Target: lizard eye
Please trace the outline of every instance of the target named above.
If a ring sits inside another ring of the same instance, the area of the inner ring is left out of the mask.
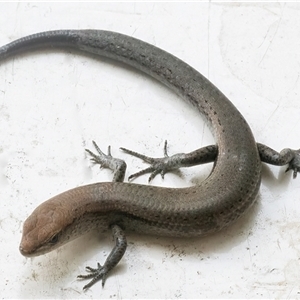
[[[59,241],[58,240],[59,235],[57,234],[55,234],[49,241],[50,244],[55,244]]]

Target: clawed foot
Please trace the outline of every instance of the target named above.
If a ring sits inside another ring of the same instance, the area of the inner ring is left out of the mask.
[[[108,148],[108,155],[104,154],[98,146],[94,140],[93,144],[98,153],[98,155],[95,154],[91,151],[87,149],[85,150],[90,154],[88,155],[92,156],[91,161],[95,164],[99,164],[101,168],[107,168],[113,171],[114,173],[113,182],[123,182],[125,176],[126,168],[126,164],[123,160],[112,157],[111,153],[111,149],[109,145]]]
[[[93,279],[83,287],[83,291],[89,288],[97,282],[102,280],[102,287],[103,287],[108,274],[119,262],[123,256],[125,252],[127,247],[127,243],[125,234],[122,228],[118,224],[114,224],[110,226],[112,231],[113,237],[115,241],[115,245],[108,256],[103,266],[97,263],[97,268],[86,267],[86,269],[89,274],[83,275],[78,275],[77,278],[82,279]]]
[[[102,287],[104,287],[104,286],[108,271],[105,267],[106,266],[101,266],[99,262],[97,265],[97,268],[92,268],[87,266],[86,269],[90,274],[82,275],[78,275],[77,278],[82,279],[92,279],[90,282],[83,287],[83,290],[85,290],[89,288],[97,282],[101,280],[102,280]]]
[[[295,152],[295,157],[291,160],[288,166],[288,167],[285,172],[289,172],[287,171],[291,170],[293,171],[293,178],[295,179],[297,177],[297,173],[300,172],[300,149],[298,150],[293,150],[294,154]]]
[[[150,182],[154,179],[156,175],[161,174],[162,178],[164,178],[164,175],[168,172],[172,170],[179,169],[177,168],[181,167],[181,162],[183,154],[177,154],[170,157],[168,156],[167,151],[167,141],[165,141],[164,148],[164,157],[162,158],[155,158],[149,157],[139,153],[129,150],[125,148],[120,148],[120,149],[129,154],[141,159],[145,162],[149,163],[151,166],[145,169],[134,174],[130,175],[128,179],[131,180],[142,175],[149,173],[152,173],[149,177],[148,182]]]

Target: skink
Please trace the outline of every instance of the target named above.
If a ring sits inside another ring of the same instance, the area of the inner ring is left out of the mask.
[[[213,131],[217,144],[205,147],[186,154],[177,154],[168,158],[165,148],[165,157],[157,160],[123,148],[123,150],[150,163],[150,167],[136,174],[131,178],[150,172],[150,179],[159,174],[164,174],[176,168],[210,162],[214,162],[213,170],[206,180],[195,186],[187,188],[164,188],[123,182],[126,166],[125,162],[114,158],[109,153],[105,154],[94,144],[99,154],[89,152],[95,162],[115,171],[113,182],[96,183],[75,188],[52,198],[38,206],[24,223],[22,239],[20,245],[20,252],[26,256],[35,256],[49,252],[85,233],[96,228],[100,231],[112,229],[116,244],[102,267],[99,263],[96,269],[88,267],[89,275],[80,275],[79,278],[89,278],[93,279],[83,288],[88,288],[100,279],[103,285],[110,270],[119,262],[126,250],[126,241],[125,232],[131,230],[146,234],[180,237],[202,236],[222,229],[244,214],[255,201],[261,183],[261,163],[265,162],[277,165],[288,165],[295,177],[300,170],[300,150],[284,149],[279,153],[266,146],[256,143],[250,128],[244,118],[231,102],[208,80],[197,71],[176,57],[154,46],[134,38],[118,33],[99,30],[59,30],[34,34],[14,41],[0,48],[0,61],[21,53],[41,49],[51,49],[55,48],[72,49],[113,59],[131,66],[153,77],[174,91],[187,101],[204,116]]]

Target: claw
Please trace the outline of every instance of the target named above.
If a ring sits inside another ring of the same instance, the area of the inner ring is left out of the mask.
[[[106,163],[107,161],[112,159],[111,152],[111,148],[112,147],[108,146],[108,154],[103,153],[99,147],[96,143],[95,141],[92,141],[95,148],[99,155],[94,154],[93,152],[88,149],[85,149],[85,151],[89,153],[90,156],[92,156],[91,161],[95,164],[99,164],[101,168],[103,168],[107,167]]]
[[[289,166],[286,170],[285,172],[289,172],[287,171],[293,170],[293,178],[294,180],[297,176],[297,173],[300,172],[300,168],[295,167],[291,167]]]
[[[291,170],[293,171],[293,178],[294,180],[297,176],[298,171],[300,174],[300,149],[298,150],[293,150],[293,151],[295,154],[294,158],[291,160],[288,166],[288,167],[285,172],[289,172],[287,171]]]
[[[99,264],[101,263],[97,263],[97,268],[92,268],[88,266],[86,268],[87,272],[90,272],[90,274],[82,275],[78,275],[77,278],[82,279],[92,279],[90,282],[83,287],[83,290],[85,290],[89,288],[93,285],[100,280],[102,280],[102,286],[104,286],[107,275],[107,272],[104,267]]]
[[[111,152],[111,148],[109,145],[108,148],[107,154],[103,153],[96,143],[97,142],[93,141],[93,144],[95,148],[98,153],[98,155],[94,154],[91,150],[85,149],[89,154],[92,157],[91,160],[94,164],[99,164],[101,169],[107,168],[113,171],[114,172],[113,181],[114,182],[123,182],[125,175],[126,168],[126,164],[123,160],[112,157]]]
[[[160,173],[162,174],[163,171],[161,171],[158,169],[157,169],[153,171],[149,177],[148,182],[149,184],[156,176],[157,175]],[[162,177],[163,179],[163,176]]]
[[[128,179],[130,181],[134,179],[135,178],[148,173],[153,172],[154,169],[152,167],[148,167],[150,168],[147,168],[138,172],[135,173],[129,176]],[[150,183],[150,179],[149,177],[149,181]]]
[[[167,140],[165,140],[164,147],[164,157],[169,157],[168,153],[167,152]]]
[[[128,149],[121,147],[119,148],[126,153],[141,159],[145,162],[150,163],[148,164],[152,164],[154,162],[154,158],[149,157],[144,155]]]

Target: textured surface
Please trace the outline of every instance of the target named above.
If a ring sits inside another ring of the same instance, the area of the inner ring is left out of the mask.
[[[218,155],[213,171],[205,181],[193,187],[181,189],[162,188],[128,183],[99,183],[64,193],[40,205],[25,222],[21,244],[22,253],[29,255],[44,253],[47,246],[51,249],[56,248],[46,244],[52,235],[61,234],[59,245],[68,241],[71,234],[64,232],[76,226],[77,220],[90,213],[98,213],[105,216],[108,229],[110,224],[124,224],[124,228],[146,233],[177,237],[186,237],[199,236],[220,230],[238,218],[253,204],[259,188],[261,175],[261,164],[255,141],[248,125],[242,116],[230,101],[211,83],[193,68],[174,56],[152,45],[122,34],[107,31],[93,30],[64,30],[39,33],[20,39],[0,48],[0,59],[4,59],[13,55],[42,48],[61,49],[72,48],[85,52],[111,58],[134,67],[159,80],[193,105],[206,119],[213,131],[218,145]],[[85,230],[91,230],[87,222]],[[29,246],[30,242],[36,245]]]
[[[224,92],[225,90],[227,95],[229,95],[231,96],[229,97],[235,101],[233,102],[239,106],[241,111],[246,115],[246,119],[250,122],[252,127],[255,131],[255,135],[260,137],[259,140],[262,141],[269,141],[268,143],[270,144],[270,139],[271,141],[272,136],[272,132],[268,132],[267,129],[267,125],[265,128],[264,125],[265,124],[264,120],[257,120],[257,117],[258,119],[260,115],[264,115],[265,119],[265,121],[269,120],[268,125],[269,126],[271,126],[271,123],[274,131],[274,125],[276,129],[277,128],[276,125],[278,121],[279,120],[281,120],[281,122],[279,121],[281,124],[279,129],[280,130],[276,132],[276,137],[273,142],[274,148],[279,149],[282,147],[282,144],[286,145],[290,145],[291,143],[291,141],[287,141],[288,137],[292,135],[292,133],[293,132],[289,131],[291,133],[282,134],[284,129],[282,127],[285,122],[288,123],[290,123],[290,126],[285,126],[291,128],[296,128],[296,126],[293,126],[293,125],[296,120],[296,119],[285,117],[285,112],[289,111],[291,112],[288,107],[284,110],[286,111],[278,110],[280,109],[278,106],[278,109],[272,118],[270,117],[269,119],[270,110],[272,113],[272,104],[268,102],[269,101],[265,99],[261,99],[261,102],[265,104],[263,105],[269,105],[268,110],[265,106],[263,107],[265,108],[258,112],[257,109],[257,105],[255,105],[256,102],[254,101],[257,101],[257,97],[256,97],[250,92],[249,94],[249,90],[242,85],[244,84],[239,84],[237,79],[236,81],[232,80],[236,83],[235,84],[231,86],[232,85],[225,80],[226,70],[224,74],[222,70],[219,78],[216,77],[218,73],[219,72],[214,69],[210,69],[210,78],[212,75],[214,82],[216,82],[218,86],[222,86],[222,89]],[[65,186],[68,182],[68,186],[71,187],[81,183],[82,181],[81,177],[77,178],[77,184],[73,178],[72,180],[73,174],[67,175],[66,178],[61,180],[62,181],[60,186],[61,187],[57,189],[52,183],[52,188],[51,185],[51,177],[49,180],[49,184],[43,184],[43,187],[41,187],[45,190],[44,194],[41,190],[41,193],[38,195],[31,195],[33,196],[27,198],[23,196],[24,194],[24,192],[22,192],[22,198],[21,196],[16,198],[16,199],[19,204],[21,200],[23,204],[23,200],[24,198],[24,202],[29,203],[26,205],[31,205],[25,208],[24,209],[24,216],[28,214],[36,204],[41,202],[42,200],[47,198],[50,196],[55,194],[60,191],[65,189],[67,187]],[[264,201],[262,202],[264,206],[262,210],[261,208],[259,215],[256,217],[259,217],[254,219],[260,222],[256,225],[255,226],[256,230],[255,231],[255,236],[264,236],[265,232],[270,225],[271,224],[267,224],[263,227],[266,229],[262,230],[259,229],[264,219],[261,214],[263,213],[265,214],[266,213],[270,216],[272,215],[267,213],[270,212],[270,208],[272,211],[276,211],[278,207],[282,207],[284,202],[286,205],[290,205],[291,203],[291,201],[283,201],[283,196],[282,197],[282,199],[278,199],[275,197],[273,196],[281,194],[282,195],[283,195],[283,194],[278,192],[278,188],[274,193],[274,189],[272,192],[272,196],[268,191],[269,187],[265,187],[262,193],[262,197]],[[116,141],[115,142],[113,150],[114,150],[114,152],[115,156],[117,151],[116,147],[119,145],[123,145],[129,147],[131,147],[138,150],[143,151],[146,153],[148,153],[147,149],[143,149],[146,147],[142,144],[137,147],[136,146],[132,146],[131,141],[126,141],[126,137],[125,139],[125,143],[124,141],[120,142]],[[28,33],[33,32],[37,29],[36,28],[30,29],[26,28],[28,29],[26,31],[25,28],[23,32],[19,32],[11,33],[10,37],[5,35],[2,39],[4,43],[14,38],[21,36]],[[258,263],[259,259],[259,256],[260,258],[262,254],[261,251],[259,253],[255,251],[255,245],[253,245],[254,237],[252,236],[248,238],[250,239],[249,240],[252,253],[253,254],[253,250],[256,255],[255,254],[255,258],[253,255],[252,256],[253,263]],[[24,61],[29,63],[31,62],[35,62],[34,65],[36,67],[41,64],[40,63],[34,61],[37,59],[32,56],[29,57],[29,56],[24,59],[23,57],[21,60],[16,60],[14,65],[15,67],[16,68]],[[25,81],[25,85],[21,85],[22,89],[18,85],[17,87],[16,82],[10,86],[12,86],[13,85],[19,89],[20,91],[23,90],[24,87],[28,86],[33,91],[32,84],[28,84],[33,81],[34,83],[33,75],[30,75],[26,83]],[[171,150],[173,153],[177,151],[182,151],[182,147],[180,146],[181,145],[177,146],[176,138],[172,141],[167,137],[170,142]],[[53,160],[50,156],[50,158],[47,158],[48,164],[48,166],[51,166],[52,163],[54,163],[53,168],[56,169],[55,165],[57,161],[60,162],[60,156],[56,154],[53,153]],[[205,262],[201,264],[200,265],[200,261],[198,265],[201,270],[201,273],[203,273],[201,277],[202,278],[201,283],[199,282],[197,283],[202,285],[202,281],[206,282],[206,286],[208,284],[207,281],[206,276],[203,275],[206,273],[204,270],[206,264]],[[235,251],[235,250],[231,253],[233,253],[233,256],[229,255],[232,257],[232,263],[234,261],[237,261],[233,257],[234,256],[236,256],[237,260],[238,260],[239,257],[241,259],[241,256],[237,254],[238,252],[243,253],[245,250],[245,243],[242,243],[241,246],[244,246],[244,251],[243,251],[240,249],[240,251]],[[86,102],[88,103],[89,102],[94,98],[95,101],[93,102],[97,103],[102,98],[100,94],[98,95],[94,94],[96,95],[93,97],[86,98]],[[186,58],[183,52],[176,52],[176,49],[173,49],[172,47],[166,48],[171,52],[175,53],[180,57],[184,58],[186,61]],[[30,96],[30,94],[27,98],[26,101],[22,101],[24,102],[30,101],[30,100],[35,101],[34,104],[37,101],[39,101],[36,93],[34,91],[34,94]],[[10,96],[10,101],[13,103],[22,105],[19,100],[21,98],[17,95],[12,98]],[[61,80],[60,77],[66,72],[61,71],[57,71],[57,74],[54,73],[55,69],[54,70],[52,74],[53,77],[57,77],[58,82],[59,81]],[[23,81],[27,74],[23,73],[20,73],[23,68],[23,67],[18,69],[18,71],[17,73],[17,69],[15,69],[15,74],[19,74],[18,77],[23,78]],[[43,272],[43,268],[38,269],[34,268],[36,272],[39,272],[39,282],[43,279],[45,275],[41,272]],[[259,77],[259,73],[255,75],[258,76],[259,79],[258,80],[259,82],[264,84],[266,79],[267,83],[268,81],[268,76],[264,77],[264,76]],[[248,260],[246,256],[245,258],[241,260],[240,259],[240,263],[238,262],[233,265],[238,266],[239,264],[243,265],[247,265]],[[203,252],[204,248],[206,248],[205,244],[206,244],[208,240],[206,238],[204,244],[200,243],[199,244],[197,248],[202,250]],[[193,63],[190,62],[191,64],[197,66],[197,69],[205,72],[206,68],[202,66],[197,65],[197,62]],[[205,254],[201,255],[201,257],[207,257],[207,255],[212,255],[211,257],[216,257],[214,256],[213,256],[214,251],[210,251],[205,251]],[[182,261],[181,266],[183,266],[188,262],[190,258],[190,253],[189,255],[184,257],[183,260],[186,262],[183,262]],[[18,149],[22,150],[24,145],[23,143],[24,142],[20,143],[24,140],[19,138],[19,145],[17,149]],[[207,44],[203,43],[203,39],[201,37],[201,46],[198,46],[197,49],[204,49],[201,47],[205,47],[206,49],[206,45]],[[134,135],[134,133],[132,133],[132,136],[127,136],[131,139],[140,139],[140,136],[138,135]],[[162,140],[166,137],[164,133],[159,132],[159,134],[157,134],[158,138],[161,138]],[[39,148],[43,149],[45,157],[46,158],[47,153],[47,149],[48,147],[43,148],[41,144],[40,143]],[[42,260],[38,260],[43,262],[43,264],[48,262],[49,257],[51,257],[55,258],[53,256],[47,256],[46,258]],[[71,151],[72,153],[71,149],[68,149],[69,142],[67,141],[66,141],[63,147],[67,148],[70,154]],[[113,139],[109,138],[109,133],[108,135],[108,139],[103,143],[100,144],[108,145],[106,144],[110,142]],[[234,247],[240,248],[240,247],[238,244],[234,243],[230,243],[228,242],[230,245],[231,248],[234,244]],[[250,272],[247,277],[247,282],[251,282],[252,278],[250,274]],[[140,32],[139,34],[137,31],[137,34],[135,36],[142,38],[145,36]],[[77,60],[81,61],[80,60],[79,56],[75,56],[77,57],[73,58],[73,62],[74,64]],[[95,120],[93,123],[96,128],[96,131],[100,129],[97,125],[98,124]],[[287,195],[287,199],[293,199],[291,196],[290,198],[288,194],[284,193],[284,198],[285,200]],[[120,284],[123,284],[123,278],[121,278],[125,275],[123,273],[119,280]],[[199,58],[202,56],[201,55],[197,58],[200,62],[200,60],[205,61],[206,59],[206,57]],[[233,70],[237,70],[238,72],[239,68],[238,65],[235,65],[235,67],[231,66]],[[287,219],[280,217],[277,218],[277,220],[288,220],[289,216],[286,216]],[[158,45],[162,45],[162,40],[159,40],[159,38],[157,38],[157,43]],[[158,263],[154,269],[153,267],[153,271],[157,266],[161,266],[162,270],[166,264],[162,265],[162,267],[160,263]],[[32,190],[39,189],[39,187],[32,185],[32,188],[29,188]],[[215,64],[211,62],[213,61],[211,60],[215,61],[212,56],[210,58],[211,67]],[[19,169],[17,166],[18,165],[13,164],[12,167],[14,170]],[[216,245],[216,249],[225,249],[221,246],[223,245]],[[217,45],[218,48],[217,42],[216,44],[212,44],[211,45],[211,49],[215,49],[216,48],[215,46]],[[159,154],[161,153],[160,147],[157,147],[156,153]],[[77,255],[77,254],[74,253],[74,254],[70,256],[72,261]],[[7,71],[11,71],[11,67],[8,66],[12,66],[11,63],[10,63],[5,66],[10,69]],[[229,234],[236,235],[230,231],[225,231],[225,235],[231,233]],[[151,124],[155,123],[157,118],[155,118],[153,123],[151,123],[150,119],[146,122]],[[191,46],[190,48],[187,43],[187,47],[193,54],[193,50]],[[57,99],[63,99],[65,103],[65,99],[64,96],[60,97],[58,95]],[[275,242],[275,247],[274,252],[275,250],[278,256],[280,254],[278,253],[276,244]],[[275,61],[279,62],[280,60],[272,59],[268,58],[269,60],[274,62]],[[295,97],[293,97],[292,92],[289,96],[289,100],[290,100]],[[37,260],[34,260],[32,263],[33,263],[32,267],[34,267],[34,265],[36,265]],[[51,77],[50,74],[48,74],[44,77],[48,80],[49,77]],[[160,251],[157,251],[158,260],[160,256],[161,256]],[[255,274],[258,274],[260,269],[259,269],[258,265],[255,269],[258,272]],[[102,134],[102,130],[101,128],[101,133],[100,132],[98,133],[101,134],[101,140],[105,134]],[[152,43],[153,41],[150,36],[150,38],[148,38],[146,39]],[[98,107],[97,111],[100,111],[105,108],[99,107]],[[93,62],[92,65],[96,66],[94,67],[98,66],[98,63]],[[177,117],[173,118],[169,117],[170,121],[171,121],[178,118]],[[147,126],[144,130],[146,136],[147,132],[148,134]],[[250,226],[246,227],[246,232],[253,226]],[[26,168],[26,165],[25,164],[23,167],[21,168],[25,170],[30,168]],[[58,170],[57,173],[58,174],[63,174],[65,173]],[[286,140],[282,141],[281,142],[281,137],[284,136]],[[218,252],[222,257],[226,256],[226,254],[224,253],[222,254]],[[186,47],[182,47],[182,42],[180,42],[180,49],[184,48]],[[44,140],[47,141],[49,137],[49,135],[47,138],[46,134]],[[270,201],[268,197],[269,195],[270,197],[271,195],[273,200]],[[286,206],[286,212],[293,211],[287,208]],[[145,84],[149,84],[149,80],[145,80]],[[71,100],[69,103],[73,102],[73,98],[71,94]],[[276,102],[274,98],[273,97],[274,105],[275,106],[276,106]],[[153,104],[153,110],[151,111],[155,112],[156,110]],[[185,274],[187,274],[191,271],[187,270],[186,269]],[[255,114],[251,115],[252,110],[255,111]],[[91,134],[91,137],[95,138],[95,134]],[[107,179],[111,178],[107,172]],[[145,183],[146,181],[146,179],[142,179],[141,181]],[[282,239],[287,240],[289,239],[287,235],[285,238]],[[161,184],[159,179],[158,181],[157,179],[156,183]],[[101,249],[102,246],[98,246],[100,247],[96,247],[96,249]],[[40,94],[44,97],[47,95],[42,93]],[[173,104],[172,99],[167,100]],[[151,128],[149,128],[149,136],[151,133]],[[212,263],[213,263],[213,259],[210,259],[209,262]],[[54,65],[57,60],[55,59],[54,59],[53,61]],[[230,94],[231,90],[234,94],[235,95],[230,95]],[[70,128],[71,126],[66,124],[66,127]],[[274,219],[276,215],[276,212],[274,216],[272,216],[272,219]],[[219,259],[218,261],[219,265],[221,260],[222,262],[222,259]],[[47,59],[51,58],[51,55],[46,56],[48,57]],[[220,60],[217,59],[216,63],[219,62],[220,64]],[[81,262],[77,265],[81,265],[84,263],[82,262]],[[109,124],[112,122],[106,121],[108,125]],[[75,157],[78,155],[72,154],[71,155]],[[100,80],[98,80],[99,82],[99,86],[101,86]],[[280,104],[288,103],[284,101]],[[147,143],[145,141],[145,144],[151,144],[151,142]],[[186,247],[189,247],[189,243],[188,244],[187,242]],[[210,271],[206,271],[209,272],[206,274],[211,274],[211,272]],[[107,100],[105,99],[104,98],[102,102],[104,102]],[[17,121],[20,122],[22,122],[22,119],[21,119]],[[263,132],[259,129],[264,128]],[[192,145],[191,150],[194,148],[194,145]],[[199,27],[198,29],[199,33],[201,31]],[[136,242],[140,240],[137,237]],[[32,262],[29,259],[28,264]],[[124,32],[126,32],[128,33],[129,31],[124,30]],[[225,38],[224,35],[222,36],[223,40]],[[224,82],[223,79],[220,80],[221,77],[222,79],[224,75]],[[63,252],[63,251],[59,253],[60,256]],[[156,34],[152,34],[155,36],[157,36],[157,32]],[[94,90],[94,88],[90,88],[90,90]],[[241,92],[241,97],[236,95],[239,95]],[[113,103],[114,99],[111,99],[112,103]],[[92,138],[87,138],[87,140],[90,140]],[[11,149],[15,149],[15,147],[11,147]],[[152,247],[152,249],[155,249],[157,247]],[[272,46],[276,45],[273,42]],[[291,253],[293,252],[292,248],[291,250],[290,249]],[[192,34],[190,34],[190,36],[195,36]],[[165,124],[165,122],[160,122],[163,124]],[[21,220],[24,218],[22,217],[19,219]],[[49,281],[51,276],[49,274]],[[57,177],[52,178],[55,180],[55,178],[59,178]],[[114,28],[114,30],[117,30],[117,28]],[[13,116],[11,116],[11,117],[13,121]],[[82,151],[82,147],[79,148],[81,148],[80,151]],[[43,180],[43,178],[38,179],[41,180]],[[170,178],[166,178],[167,181]],[[47,189],[45,189],[45,186],[47,186]],[[166,41],[169,39],[165,38]],[[27,153],[29,149],[30,151],[30,148],[28,148]],[[81,285],[82,284],[79,284],[79,288]],[[197,43],[195,40],[193,41],[196,43]],[[95,89],[98,91],[99,91],[97,88]],[[30,187],[30,185],[26,185],[29,187]],[[298,199],[294,198],[296,202],[296,200]],[[273,243],[268,243],[269,245]],[[56,253],[55,257],[58,255]],[[129,272],[126,272],[126,276],[127,274]],[[74,284],[75,283],[71,284],[70,285],[70,286]],[[74,27],[72,26],[67,26],[70,27]],[[210,242],[212,240],[210,239],[209,239]],[[267,262],[264,264],[267,265]],[[263,269],[260,271],[263,272]],[[96,26],[92,26],[90,27],[94,27]],[[226,52],[227,54],[228,56],[228,52]],[[40,59],[42,58],[40,55]],[[62,57],[66,57],[68,56],[64,56]],[[102,68],[102,66],[98,68]],[[132,80],[133,82],[136,80]],[[165,98],[164,96],[161,98]],[[280,116],[282,113],[282,117]],[[180,141],[178,141],[179,143],[180,145]],[[62,155],[62,159],[64,158]],[[177,244],[177,242],[173,244]],[[281,243],[281,247],[283,246]],[[17,257],[18,257],[17,253],[16,256]],[[74,273],[78,273],[78,271]],[[90,69],[89,72],[87,73],[90,73]],[[277,85],[276,88],[278,89]],[[9,97],[5,98],[8,99]],[[290,105],[292,102],[289,103]],[[133,105],[132,108],[134,109]],[[76,149],[73,150],[77,151]],[[158,281],[157,284],[159,285]],[[196,49],[195,53],[197,51]],[[193,57],[193,55],[190,56]],[[263,61],[266,62],[266,61],[267,60]],[[237,88],[237,90],[234,89]],[[269,91],[271,90],[269,89],[268,89]],[[114,111],[114,109],[111,110]],[[40,125],[43,126],[43,124]],[[161,129],[164,130],[164,128]],[[71,136],[70,139],[72,139]],[[22,153],[18,154],[21,155],[21,154]],[[26,160],[23,161],[26,162]],[[133,171],[135,169],[134,167]],[[98,179],[99,178],[95,179],[98,180]],[[17,181],[20,182],[20,180]],[[289,190],[291,188],[290,186]],[[226,237],[229,238],[229,236]],[[248,253],[248,251],[245,252]],[[137,256],[140,257],[140,255]],[[246,273],[248,272],[246,271],[245,271]],[[217,277],[214,278],[217,279]],[[210,54],[213,55],[212,53]],[[29,69],[28,67],[27,70]],[[281,113],[278,112],[280,111]],[[21,128],[20,131],[22,130]],[[112,128],[111,131],[112,133]],[[142,139],[142,134],[141,137]],[[155,146],[155,141],[154,144]],[[45,168],[40,168],[43,169]],[[9,173],[9,168],[8,171]],[[49,185],[49,190],[48,188]],[[71,248],[73,247],[72,245]],[[153,251],[148,251],[151,252]],[[189,251],[192,252],[194,251]],[[141,267],[142,269],[142,264]],[[216,268],[211,268],[214,269]],[[274,277],[274,272],[273,275]],[[229,281],[232,282],[234,281]],[[271,107],[271,111],[270,109]],[[276,123],[275,121],[276,119]],[[32,205],[31,203],[32,201]]]

